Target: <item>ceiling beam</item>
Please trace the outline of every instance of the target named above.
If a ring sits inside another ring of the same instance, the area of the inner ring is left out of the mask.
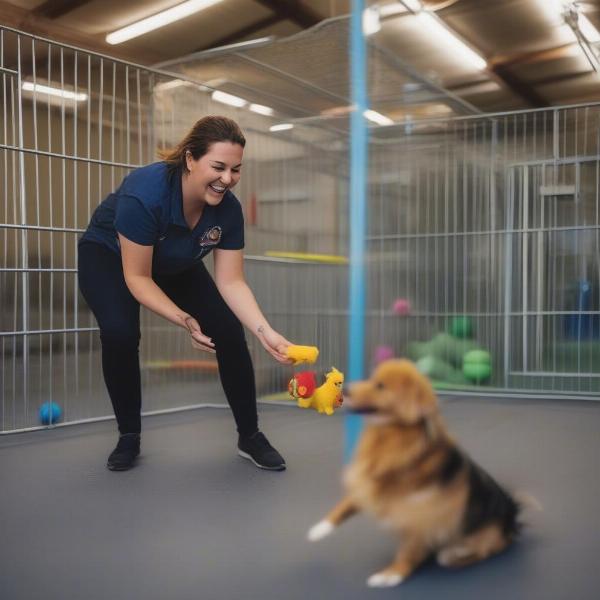
[[[538,51],[493,57],[487,62],[493,66],[500,65],[506,66],[532,64],[556,60],[567,57],[571,57],[579,53],[579,48],[577,43],[571,43]]]
[[[217,48],[238,42],[244,38],[252,35],[259,31],[282,21],[283,20],[281,16],[277,14],[273,14],[243,28],[237,30],[232,33],[218,39],[212,42],[208,45],[204,45],[193,50],[192,53],[202,51],[211,48]]]
[[[587,71],[581,71],[552,76],[545,77],[531,82],[534,86],[539,86],[558,83],[562,83],[568,81],[572,81],[575,79],[579,79],[590,75],[593,71],[589,70]]]
[[[549,103],[529,84],[521,79],[511,71],[510,67],[514,62],[498,61],[496,62],[486,59],[487,65],[487,70],[492,79],[518,96],[530,106],[535,108],[548,106]],[[455,27],[447,25],[451,31],[456,33],[469,43],[470,43],[468,35],[464,35],[462,31],[457,30]],[[471,44],[474,49],[477,50],[477,45]],[[444,22],[443,17],[440,21]]]
[[[519,96],[531,106],[536,108],[548,106],[549,102],[544,98],[530,85],[522,80],[512,72],[508,66],[501,64],[489,66],[490,72],[511,91]]]
[[[324,19],[300,0],[254,0],[278,14],[282,19],[290,20],[302,28],[312,27]]]
[[[47,0],[33,9],[32,13],[38,16],[45,17],[49,19],[56,19],[90,2],[92,0]]]
[[[574,52],[578,52],[577,44],[570,43],[537,51],[516,54],[505,56],[498,56],[491,58],[488,62],[489,71],[514,92],[523,98],[533,107],[542,107],[550,105],[548,101],[536,91],[535,87],[546,82],[542,81],[534,81],[525,82],[511,71],[511,67],[517,67],[525,65],[533,65],[545,62],[554,61],[573,56]],[[579,77],[580,73],[554,77],[556,82],[565,81],[572,78]]]

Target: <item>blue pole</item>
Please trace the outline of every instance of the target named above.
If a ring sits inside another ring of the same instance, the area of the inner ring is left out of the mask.
[[[352,0],[352,9],[350,33],[351,93],[354,109],[351,114],[350,199],[350,282],[348,346],[348,358],[347,381],[356,381],[364,378],[365,316],[366,290],[365,279],[365,253],[368,158],[368,142],[366,121],[363,115],[368,106],[366,74],[367,68],[367,45],[362,29],[362,17],[364,9],[364,0]],[[356,415],[347,415],[346,420],[345,459],[349,459],[358,438],[362,425],[362,419]]]

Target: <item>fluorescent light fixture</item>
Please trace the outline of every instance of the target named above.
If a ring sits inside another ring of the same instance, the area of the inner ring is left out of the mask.
[[[216,4],[223,0],[189,0],[180,4],[134,23],[109,34],[106,37],[106,42],[113,45],[124,42],[182,19]]]
[[[422,11],[413,17],[417,22],[419,27],[427,31],[428,37],[437,41],[450,48],[453,56],[471,65],[478,70],[484,70],[487,65],[486,60],[465,43],[454,33],[435,15],[427,11]]]
[[[218,102],[236,107],[244,107],[248,102],[244,99],[221,91],[215,90],[211,96],[212,99]]]
[[[487,65],[486,60],[476,52],[446,26],[444,22],[432,12],[426,10],[420,0],[404,0],[396,2],[381,6],[373,5],[363,11],[363,31],[365,36],[371,35],[381,30],[381,19],[410,11],[414,13],[414,18],[418,27],[427,32],[428,37],[435,40],[440,40],[446,47],[450,47],[453,55],[472,66],[478,70],[484,70]]]
[[[284,123],[282,124],[274,125],[269,128],[269,131],[274,132],[283,131],[292,129],[295,125],[288,123]]]
[[[393,120],[373,110],[367,109],[369,110],[365,110],[363,114],[365,118],[379,125],[384,126],[395,124]]]
[[[271,116],[274,114],[274,110],[272,108],[263,105],[252,103],[249,106],[249,110],[258,114],[260,114],[266,116]]]
[[[63,98],[67,100],[74,100],[78,102],[84,101],[88,99],[88,95],[84,93],[76,93],[72,91],[62,89],[31,82],[22,82],[22,90],[29,91],[41,94]]]
[[[154,88],[155,91],[164,91],[176,88],[183,86],[190,85],[190,83],[186,81],[179,79],[175,79],[170,81],[164,82],[157,84]]]
[[[338,117],[346,115],[349,113],[354,111],[355,109],[354,105],[345,105],[341,106],[333,107],[328,109],[322,110],[320,114],[327,117]]]
[[[363,12],[362,19],[362,27],[364,36],[369,36],[377,33],[381,28],[380,15],[379,8],[376,6],[366,8]]]
[[[159,83],[154,86],[154,92],[162,92],[183,87],[189,87],[193,88],[209,93],[213,91],[213,87],[208,87],[202,84],[197,83],[190,81],[178,79],[175,79],[170,81]]]

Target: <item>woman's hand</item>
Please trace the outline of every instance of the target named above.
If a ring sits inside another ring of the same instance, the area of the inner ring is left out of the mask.
[[[211,353],[215,353],[214,344],[208,336],[204,335],[196,319],[195,319],[190,315],[184,313],[181,317],[183,324],[190,334],[192,346],[196,349]]]
[[[268,352],[279,362],[285,364],[291,364],[292,360],[287,357],[285,351],[288,346],[293,344],[270,327],[260,326],[257,331],[257,336],[264,348]]]

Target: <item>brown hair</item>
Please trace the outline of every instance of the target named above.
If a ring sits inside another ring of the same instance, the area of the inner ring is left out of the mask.
[[[183,173],[187,172],[186,153],[190,152],[193,158],[197,160],[208,152],[211,144],[218,142],[230,142],[245,147],[246,140],[240,128],[236,122],[226,117],[220,116],[206,116],[196,122],[184,138],[183,138],[175,148],[159,151],[159,155],[167,164],[169,173],[172,174],[180,169]]]

